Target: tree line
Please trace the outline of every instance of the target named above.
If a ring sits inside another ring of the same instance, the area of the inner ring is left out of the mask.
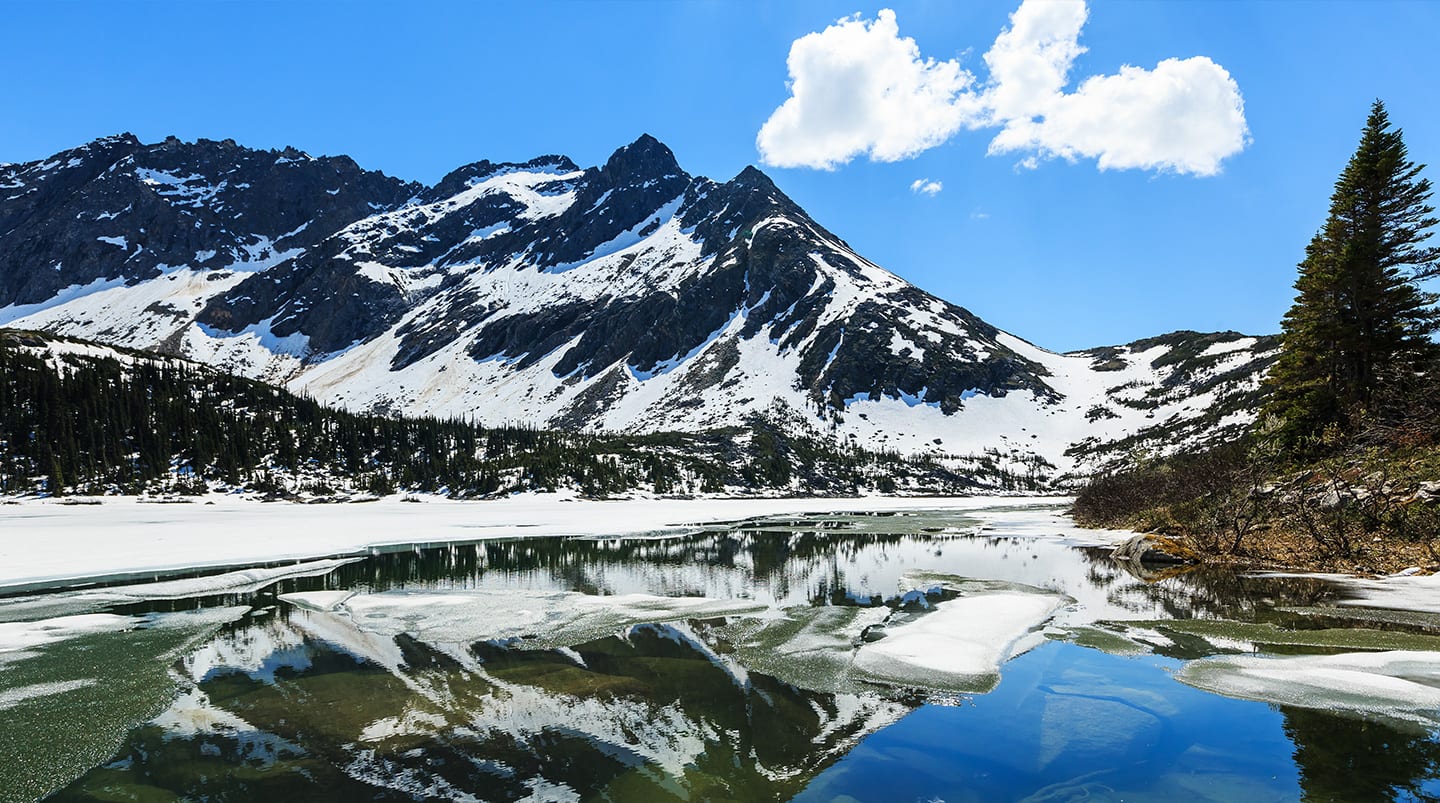
[[[639,490],[663,495],[760,491],[820,493],[891,492],[954,493],[972,490],[983,482],[996,487],[1031,487],[1040,480],[978,459],[975,466],[863,449],[812,433],[779,415],[755,417],[747,426],[696,433],[625,435],[566,432],[520,426],[486,427],[435,417],[404,418],[343,412],[277,388],[182,360],[95,348],[50,348],[53,336],[0,330],[0,495],[252,492],[271,495],[320,497],[340,493],[436,492],[458,497],[484,497],[520,491],[572,489],[586,495],[605,496]]]

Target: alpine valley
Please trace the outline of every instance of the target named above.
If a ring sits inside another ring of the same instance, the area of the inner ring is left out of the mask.
[[[1179,332],[1122,345],[1059,355],[1014,336],[876,266],[818,223],[752,166],[724,183],[686,173],[666,146],[647,135],[618,150],[600,167],[581,168],[564,156],[542,156],[523,163],[475,162],[426,187],[363,169],[348,157],[312,157],[297,150],[251,150],[228,140],[145,144],[128,134],[101,139],[42,161],[0,166],[0,325],[192,360],[354,413],[444,419],[585,433],[692,433],[775,420],[841,446],[1026,470],[1051,485],[1143,452],[1166,453],[1235,437],[1253,421],[1261,377],[1275,356],[1275,338]]]

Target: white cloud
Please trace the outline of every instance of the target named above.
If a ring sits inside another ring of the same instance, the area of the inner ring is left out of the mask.
[[[989,153],[1023,152],[1069,159],[1095,158],[1101,169],[1147,169],[1208,176],[1219,172],[1222,160],[1242,150],[1249,141],[1242,99],[1235,81],[1225,69],[1204,56],[1185,59],[1165,59],[1152,71],[1130,66],[1121,67],[1119,74],[1089,78],[1073,93],[1056,96],[1040,118],[1010,120],[990,144]]]
[[[991,154],[1019,154],[1021,167],[1036,167],[1042,158],[1094,158],[1101,169],[1143,169],[1199,175],[1215,174],[1224,159],[1242,150],[1249,141],[1240,89],[1228,71],[1205,56],[1163,60],[1151,70],[1125,65],[1117,74],[1088,77],[1072,92],[1065,92],[1076,57],[1085,52],[1078,39],[1089,12],[1084,0],[1024,0],[984,57],[990,80],[982,84],[955,60],[923,59],[913,39],[901,37],[893,10],[881,10],[874,22],[852,17],[794,41],[788,61],[791,94],[762,127],[756,141],[764,162],[775,166],[831,169],[863,154],[875,161],[899,161],[942,143],[964,128],[1000,128],[988,147]]]
[[[1027,0],[1011,16],[1011,26],[1001,32],[983,58],[990,72],[990,84],[985,93],[985,119],[989,125],[1002,125],[1007,121],[1043,114],[1055,97],[1062,95],[1073,61],[1086,50],[1078,44],[1078,38],[1088,15],[1086,4],[1081,0],[1049,0],[1042,2]]]
[[[787,61],[791,94],[762,127],[756,139],[763,161],[774,166],[832,169],[863,153],[878,161],[898,161],[940,144],[960,129],[975,107],[973,94],[966,92],[974,78],[956,62],[922,59],[914,39],[900,37],[894,12],[884,8],[873,22],[854,17],[841,20],[818,33],[809,34],[793,42]]]
[[[910,190],[916,194],[923,194],[933,197],[942,191],[944,185],[939,181],[933,181],[926,178],[920,178],[911,183]]]

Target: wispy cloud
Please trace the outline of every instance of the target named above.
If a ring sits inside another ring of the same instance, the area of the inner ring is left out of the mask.
[[[1078,41],[1089,12],[1084,0],[1024,0],[983,58],[990,76],[983,84],[957,61],[923,58],[914,40],[900,35],[895,12],[884,8],[873,21],[853,16],[794,41],[788,59],[791,95],[762,126],[756,141],[763,161],[774,166],[832,169],[862,155],[881,162],[904,160],[948,140],[962,129],[999,128],[988,149],[989,154],[1019,154],[1021,166],[1036,167],[1043,158],[1094,159],[1100,169],[1146,169],[1204,176],[1219,172],[1222,160],[1242,150],[1250,142],[1240,89],[1228,72],[1206,56],[1163,60],[1150,70],[1127,65],[1114,74],[1088,77],[1067,93],[1073,61],[1085,50]]]
[[[911,183],[910,190],[916,194],[922,194],[933,197],[942,191],[944,185],[939,181],[933,181],[926,178],[920,178]]]

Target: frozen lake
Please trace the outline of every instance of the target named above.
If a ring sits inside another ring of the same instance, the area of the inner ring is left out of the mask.
[[[111,550],[112,582],[39,592],[14,589],[46,576],[46,563],[10,568],[11,590],[0,606],[0,800],[417,800],[1254,800],[1425,800],[1440,794],[1440,618],[1405,594],[1325,577],[1267,577],[1208,570],[1151,573],[1111,562],[1105,545],[1117,534],[1079,531],[1052,506],[1012,500],[809,501],[782,515],[784,501],[770,511],[730,505],[748,519],[724,522],[724,503],[696,502],[687,512],[620,502],[621,519],[596,524],[590,502],[536,527],[538,538],[513,529],[465,539],[463,508],[422,505],[324,506],[349,532],[291,537],[289,550],[239,569],[257,545],[183,546],[226,570],[172,577],[156,545],[208,513],[133,505],[27,510],[37,532]],[[210,534],[230,539],[289,514],[273,504],[258,511],[220,511]],[[158,582],[138,582],[131,571],[162,572]],[[282,544],[272,525],[257,541]]]

